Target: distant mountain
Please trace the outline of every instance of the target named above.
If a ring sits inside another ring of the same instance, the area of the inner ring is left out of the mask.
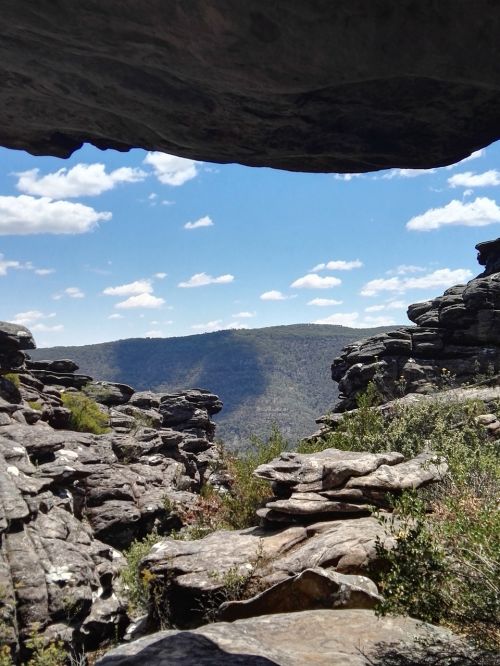
[[[220,396],[224,403],[224,410],[217,416],[218,436],[229,446],[241,446],[253,435],[265,436],[274,422],[292,442],[311,433],[316,429],[315,419],[333,406],[337,398],[337,388],[330,376],[330,364],[344,346],[356,340],[396,328],[353,329],[341,326],[300,324],[245,330],[231,330],[174,338],[137,338],[92,345],[38,349],[30,353],[34,359],[70,358],[78,363],[81,372],[97,378],[127,383],[139,390],[168,391],[191,387],[207,388]]]

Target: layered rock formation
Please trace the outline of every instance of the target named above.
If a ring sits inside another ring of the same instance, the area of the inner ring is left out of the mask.
[[[150,619],[154,625],[163,611],[174,626],[185,627],[198,626],[209,618],[234,619],[259,614],[327,607],[371,608],[377,600],[377,591],[364,576],[380,562],[376,543],[390,547],[393,541],[379,521],[371,515],[374,505],[390,511],[387,494],[398,494],[404,489],[415,488],[441,480],[447,471],[446,463],[427,453],[407,462],[400,453],[370,454],[327,449],[314,454],[283,453],[280,457],[256,469],[254,475],[271,482],[277,497],[256,513],[263,519],[262,527],[231,531],[217,531],[197,541],[184,541],[168,538],[155,545],[141,564],[142,575],[154,581],[154,599]],[[248,596],[256,590],[258,594],[247,601],[226,603],[226,598],[235,594],[234,584]]]
[[[366,339],[346,347],[341,356],[335,359],[332,366],[332,378],[339,383],[340,397],[334,411],[339,412],[355,408],[357,396],[365,390],[370,382],[374,382],[382,397],[387,400],[409,393],[427,393],[447,387],[476,381],[500,373],[500,239],[476,245],[479,263],[486,267],[482,273],[465,285],[453,286],[436,299],[408,306],[408,316],[416,325]]]
[[[500,74],[497,66],[500,7],[490,0],[433,2],[424,11],[412,0],[388,3],[359,0],[312,0],[239,3],[223,0],[183,3],[151,0],[146,4],[133,0],[56,3],[40,0],[27,11],[21,2],[5,0],[0,17],[0,143],[7,147],[66,157],[87,141],[100,148],[126,149],[140,147],[197,159],[308,171],[367,171],[391,167],[429,168],[457,161],[500,136]]]
[[[98,662],[98,666],[165,666],[190,666],[195,663],[204,666],[304,666],[311,663],[320,666],[388,666],[426,664],[430,666],[442,664],[444,659],[449,659],[449,663],[472,664],[474,655],[462,645],[458,638],[445,629],[434,627],[410,618],[394,617],[377,618],[373,611],[359,609],[345,610],[320,610],[270,615],[226,623],[216,623],[191,631],[163,631],[111,651]]]
[[[128,386],[99,382],[75,373],[77,366],[70,361],[31,362],[23,351],[35,346],[30,333],[22,327],[0,322],[0,639],[22,655],[24,642],[35,631],[48,641],[58,638],[75,649],[92,648],[121,636],[128,623],[127,604],[121,590],[119,574],[125,563],[120,551],[155,528],[167,532],[182,525],[184,513],[196,502],[198,488],[208,481],[219,455],[213,443],[214,425],[209,417],[221,409],[221,401],[208,391],[194,390],[173,394],[136,393]],[[108,433],[99,435],[71,430],[71,410],[64,406],[64,395],[85,395],[80,389],[92,396],[109,423]]]

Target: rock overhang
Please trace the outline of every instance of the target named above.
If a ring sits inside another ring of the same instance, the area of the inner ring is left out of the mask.
[[[156,150],[204,161],[229,162],[302,171],[366,172],[390,167],[429,168],[456,162],[500,137],[500,72],[498,68],[500,5],[487,0],[433,2],[366,0],[285,0],[236,3],[231,0],[207,0],[184,3],[152,0],[146,6],[137,0],[52,3],[42,0],[29,8],[7,0],[0,15],[0,144],[37,154],[67,157],[85,141],[101,148]]]

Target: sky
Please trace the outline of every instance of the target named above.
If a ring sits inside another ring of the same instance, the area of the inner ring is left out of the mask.
[[[479,273],[474,244],[500,236],[500,141],[452,166],[426,170],[395,169],[368,174],[312,174],[198,162],[165,154],[135,150],[125,153],[85,146],[68,159],[32,156],[24,152],[0,149],[0,319],[23,324],[33,331],[38,346],[90,344],[132,337],[161,337],[182,336],[230,328],[249,328],[298,323],[340,324],[357,328],[407,323],[406,306],[439,295],[449,286],[465,282]]]

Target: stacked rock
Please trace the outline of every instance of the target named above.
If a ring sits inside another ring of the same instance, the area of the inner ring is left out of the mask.
[[[375,453],[344,451],[331,448],[317,453],[305,454],[286,452],[267,464],[259,466],[254,472],[255,477],[271,481],[275,497],[257,512],[264,524],[299,524],[369,515],[375,507],[390,509],[391,505],[388,494],[400,494],[402,490],[420,487],[442,479],[447,470],[447,464],[432,453],[424,453],[406,462],[403,455],[397,452]]]
[[[16,371],[23,369],[25,365],[26,356],[22,350],[35,349],[35,344],[31,332],[23,326],[0,321],[0,374]]]
[[[451,383],[459,385],[483,376],[492,376],[500,372],[500,239],[476,245],[479,263],[485,266],[485,271],[467,284],[455,286],[445,291],[443,295],[432,300],[408,306],[408,316],[416,325],[366,339],[346,347],[332,365],[332,378],[339,383],[339,402],[335,408],[336,413],[356,408],[356,398],[373,381],[384,399],[389,400],[407,393],[427,393]]]

